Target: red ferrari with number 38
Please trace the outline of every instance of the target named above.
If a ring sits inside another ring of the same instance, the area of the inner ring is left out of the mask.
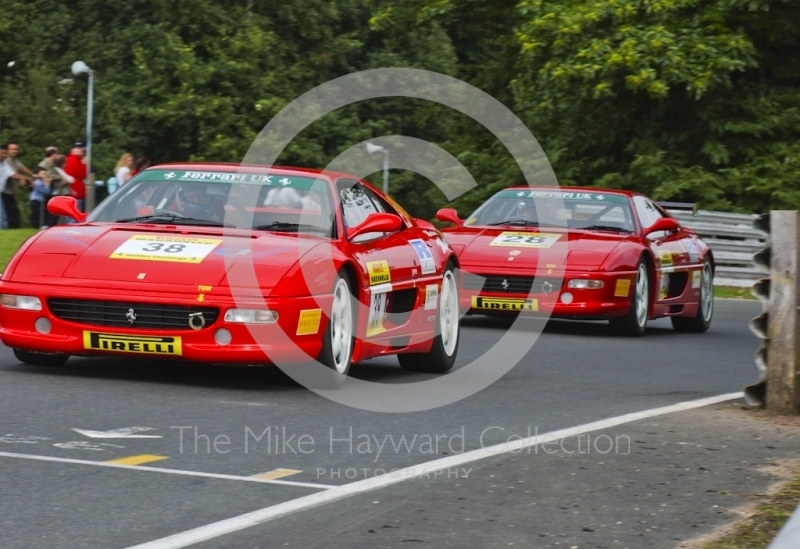
[[[51,213],[73,217],[80,223],[53,227],[35,234],[20,248],[0,277],[0,338],[23,363],[61,365],[71,355],[125,355],[178,357],[212,363],[275,363],[317,360],[345,375],[353,362],[376,356],[396,353],[404,369],[440,373],[450,370],[455,360],[459,337],[457,257],[430,223],[413,219],[401,207],[369,185],[346,174],[300,169],[211,164],[170,164],[145,170],[106,199],[87,218],[77,210],[74,199],[58,196],[49,202]]]

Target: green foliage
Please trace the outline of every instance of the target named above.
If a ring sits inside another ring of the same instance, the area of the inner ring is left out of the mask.
[[[412,67],[436,71],[465,80],[501,101],[520,116],[544,146],[561,184],[602,185],[638,190],[659,199],[698,200],[703,208],[745,211],[800,207],[800,90],[800,57],[797,46],[800,5],[786,0],[339,0],[293,0],[281,3],[264,0],[131,0],[117,4],[95,0],[0,0],[0,126],[3,140],[19,140],[25,164],[36,165],[48,144],[62,147],[85,136],[86,78],[71,76],[70,63],[82,58],[95,72],[94,170],[98,179],[106,179],[123,151],[148,156],[155,162],[193,160],[240,161],[263,126],[288,103],[318,85],[354,71],[380,67]],[[322,167],[354,144],[382,135],[407,135],[437,143],[465,165],[480,185],[454,202],[464,215],[499,188],[523,182],[522,174],[504,147],[474,120],[431,102],[398,98],[384,98],[349,106],[327,115],[304,130],[282,153],[280,164]],[[430,218],[447,198],[422,176],[394,170],[390,192],[415,215]],[[374,155],[374,183],[380,183],[380,155]]]

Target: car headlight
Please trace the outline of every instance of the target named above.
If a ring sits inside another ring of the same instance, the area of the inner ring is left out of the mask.
[[[277,321],[279,316],[276,311],[266,310],[244,309],[229,309],[225,314],[224,321],[230,323],[263,324],[273,323]]]
[[[32,296],[22,296],[7,294],[0,294],[0,305],[6,308],[13,309],[17,309],[35,311],[42,311],[42,305],[39,298]]]
[[[601,280],[581,279],[573,279],[568,282],[567,287],[574,289],[598,289],[603,287],[605,283]]]

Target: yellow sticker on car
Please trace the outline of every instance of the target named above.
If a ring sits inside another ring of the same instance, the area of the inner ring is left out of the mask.
[[[660,266],[664,267],[673,266],[673,255],[671,251],[667,250],[663,250],[659,251]]]
[[[133,235],[110,255],[110,258],[136,260],[173,262],[198,264],[221,243],[223,239],[207,238],[196,238],[175,236]]]
[[[538,299],[494,298],[473,296],[472,299],[472,308],[477,309],[500,311],[538,311]]]
[[[385,259],[380,261],[368,262],[367,267],[370,280],[370,285],[375,285],[387,283],[391,281],[390,269],[387,261]]]
[[[524,247],[535,248],[550,248],[562,235],[558,233],[520,232],[514,232],[506,231],[497,236],[489,245],[496,246]]]
[[[322,313],[321,309],[313,309],[311,310],[301,310],[299,317],[296,335],[310,335],[317,334],[319,329]]]
[[[87,331],[83,331],[83,337],[84,349],[89,350],[107,351],[116,352],[182,356],[181,336],[146,336],[102,333]]]
[[[630,279],[617,279],[616,283],[614,295],[616,297],[628,297],[631,283]]]

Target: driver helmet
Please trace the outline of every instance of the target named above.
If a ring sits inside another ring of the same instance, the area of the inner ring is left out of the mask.
[[[530,221],[535,221],[537,218],[535,209],[534,204],[524,201],[520,201],[517,205],[513,215],[516,217]]]
[[[177,206],[178,212],[187,217],[210,220],[218,220],[217,217],[218,210],[216,197],[208,195],[206,185],[188,184],[180,188],[177,197]]]

